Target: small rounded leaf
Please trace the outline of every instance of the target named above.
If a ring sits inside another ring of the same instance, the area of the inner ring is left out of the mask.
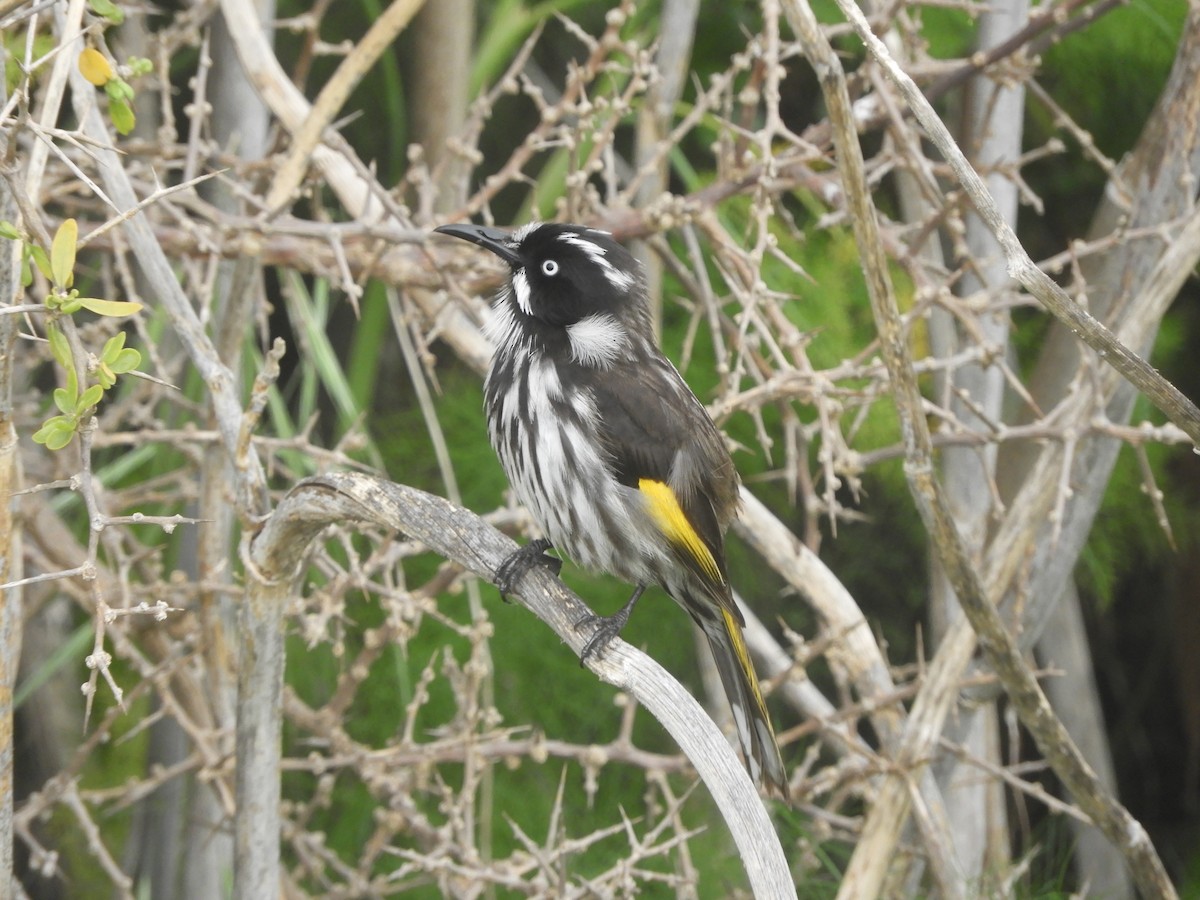
[[[108,365],[115,374],[123,374],[136,370],[140,364],[141,360],[141,355],[139,351],[133,348],[124,348]]]
[[[124,346],[126,338],[126,333],[122,331],[115,334],[107,340],[100,355],[102,360],[107,362],[111,362],[121,350]]]
[[[53,395],[53,399],[56,406],[63,414],[70,414],[74,412],[75,401],[75,397],[69,393],[66,389],[61,387],[54,390]]]
[[[109,106],[109,116],[118,133],[122,135],[127,135],[132,132],[136,124],[136,118],[131,106],[123,100],[111,100]]]
[[[87,388],[77,400],[75,411],[80,414],[97,405],[103,397],[104,388],[99,384],[94,384]]]
[[[64,425],[55,426],[50,432],[45,442],[48,449],[56,451],[68,445],[71,441],[75,433],[75,429],[73,425]]]
[[[48,449],[57,450],[65,446],[71,441],[76,429],[76,421],[66,416],[54,416],[47,420],[43,425],[33,436],[34,441],[45,445]]]
[[[103,87],[114,75],[112,67],[105,56],[94,48],[89,47],[84,49],[80,54],[78,63],[80,71],[89,82],[98,87]]]

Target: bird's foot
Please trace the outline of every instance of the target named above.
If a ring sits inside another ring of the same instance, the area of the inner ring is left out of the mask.
[[[508,602],[507,595],[513,591],[527,572],[534,567],[541,565],[549,569],[556,577],[562,568],[562,560],[545,555],[546,551],[552,547],[551,541],[540,537],[521,547],[508,556],[497,568],[495,576],[495,583],[499,589],[502,599]]]
[[[613,615],[603,616],[588,614],[575,623],[576,630],[589,626],[594,626],[594,631],[580,654],[580,666],[584,666],[594,655],[601,654],[610,642],[617,637],[627,623],[635,605],[645,590],[646,585],[638,585],[625,605]]]

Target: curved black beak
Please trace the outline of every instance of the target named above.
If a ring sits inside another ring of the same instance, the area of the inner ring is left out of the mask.
[[[494,253],[515,269],[522,265],[522,260],[508,242],[509,233],[494,228],[466,223],[456,223],[440,226],[434,229],[435,232],[466,240],[478,245]]]

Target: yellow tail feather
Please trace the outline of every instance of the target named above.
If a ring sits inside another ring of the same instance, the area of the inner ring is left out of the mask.
[[[725,629],[734,653],[750,687],[759,710],[768,723],[765,704],[757,677],[744,640],[742,628],[730,610],[722,608],[721,612],[724,620]]]

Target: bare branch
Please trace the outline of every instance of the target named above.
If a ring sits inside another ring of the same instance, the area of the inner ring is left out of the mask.
[[[496,568],[516,546],[467,510],[411,488],[352,473],[309,478],[292,489],[250,543],[247,555],[253,579],[243,618],[243,665],[239,674],[238,871],[235,895],[250,897],[278,882],[278,858],[267,844],[276,832],[270,792],[262,792],[263,778],[277,782],[279,694],[282,688],[282,630],[279,619],[308,545],[328,523],[352,521],[399,529],[478,576],[494,581]],[[784,854],[761,801],[730,745],[689,693],[646,655],[618,640],[587,666],[603,680],[630,694],[655,715],[682,747],[709,788],[742,855],[752,887],[759,896],[796,896]],[[548,572],[535,569],[519,586],[514,597],[545,621],[578,655],[591,637],[576,627],[591,611]]]

